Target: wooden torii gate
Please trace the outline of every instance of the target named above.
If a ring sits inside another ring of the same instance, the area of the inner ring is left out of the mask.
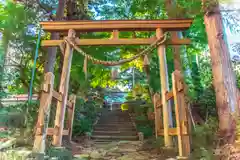
[[[183,31],[188,29],[192,23],[191,19],[173,19],[169,20],[117,20],[95,21],[65,21],[43,22],[40,23],[42,28],[45,32],[56,32],[65,34],[68,33],[68,38],[75,39],[75,44],[79,46],[118,45],[149,45],[163,36],[165,32],[178,31]],[[73,50],[73,46],[67,43],[66,44],[64,55],[64,60],[62,72],[59,89],[59,93],[53,90],[54,76],[52,73],[46,73],[42,89],[39,112],[37,131],[35,136],[34,149],[35,152],[44,152],[45,148],[45,141],[47,134],[49,111],[52,98],[54,96],[57,101],[57,107],[53,136],[53,146],[62,146],[62,135],[65,133],[71,136],[71,131],[62,129],[64,128],[64,121],[66,106],[72,106],[70,114],[69,126],[72,126],[73,120],[72,122],[74,111],[74,96],[69,103],[68,100],[68,89]],[[186,117],[178,114],[176,115],[177,123],[177,132],[172,133],[172,131],[169,127],[169,118],[168,113],[170,112],[167,103],[169,91],[167,90],[166,69],[166,54],[165,50],[167,45],[186,45],[190,44],[190,40],[185,38],[181,39],[177,37],[171,37],[163,44],[157,47],[159,57],[161,82],[161,105],[163,109],[163,133],[166,147],[171,147],[170,136],[173,135],[178,135],[178,143],[180,143],[179,155],[182,157],[188,157],[190,153],[190,149],[187,148],[183,149],[183,145],[187,144],[186,138],[189,139],[187,129],[182,130],[183,126],[188,127],[185,123],[188,119]],[[181,114],[185,113],[186,107],[184,104],[184,99],[178,96],[183,87],[183,82],[179,71],[175,71],[173,74],[174,82],[173,96],[175,101],[175,111],[182,110]],[[118,33],[122,31],[155,31],[155,36],[148,38],[120,38]],[[107,39],[76,39],[76,35],[79,33],[84,33],[88,32],[112,32],[111,38]],[[65,41],[62,39],[60,40],[42,40],[42,46],[49,47],[56,47],[61,45]],[[160,118],[159,105],[156,105],[155,116],[156,116],[155,120],[157,131],[157,135],[161,135],[160,131],[161,127]],[[185,136],[185,140],[181,137]]]

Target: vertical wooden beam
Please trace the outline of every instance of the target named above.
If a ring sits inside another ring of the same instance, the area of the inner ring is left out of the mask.
[[[112,39],[118,39],[119,37],[119,31],[117,30],[113,30],[112,35]]]
[[[157,94],[154,94],[153,98],[154,106],[155,120],[154,118],[155,122],[155,132],[156,138],[157,138],[161,130],[161,123],[162,125],[161,121],[161,117],[162,119],[161,114],[161,109],[159,105],[158,104],[158,100],[160,100],[160,95],[156,93]]]
[[[44,153],[45,149],[45,145],[47,133],[48,123],[49,123],[50,109],[52,98],[53,91],[54,77],[53,73],[49,72],[44,75],[44,82],[43,82],[41,94],[40,99],[40,105],[38,115],[37,127],[35,135],[34,145],[33,148],[33,152],[38,153]]]
[[[181,62],[180,53],[181,49],[180,46],[176,46],[178,45],[174,46],[173,47],[173,53],[174,65],[174,69],[177,70],[181,71],[182,70],[182,66]],[[165,4],[167,13],[169,18],[176,18],[174,14],[173,16],[171,13],[171,10],[174,8],[176,3],[175,4],[175,0],[165,0]],[[174,38],[178,38],[179,36],[178,37],[178,32],[176,31],[172,31],[174,32],[170,32],[171,37]]]
[[[57,108],[56,112],[55,123],[54,127],[55,133],[53,137],[53,145],[56,146],[61,146],[62,142],[62,135],[64,124],[64,122],[66,107],[67,102],[68,90],[70,75],[70,71],[72,59],[73,49],[70,44],[67,43],[65,52],[63,65],[61,77],[59,89],[59,93],[62,94],[63,99],[62,99],[61,103],[59,100],[57,103]],[[68,34],[68,38],[74,38],[75,36],[75,31],[73,30],[69,30]]]
[[[76,99],[76,95],[71,95],[69,99],[69,100],[72,104],[72,106],[70,107],[68,107],[68,123],[69,137],[69,141],[73,140],[72,139],[72,133],[73,125],[74,115],[75,109]]]
[[[177,130],[178,142],[179,158],[179,159],[188,158],[190,154],[190,144],[189,131],[188,118],[187,106],[185,101],[184,92],[184,85],[183,78],[181,75],[180,71],[174,71],[176,72],[172,73],[173,89],[173,91],[175,104],[176,120]],[[187,135],[183,135],[183,133],[187,133]]]
[[[163,108],[163,119],[164,133],[164,137],[165,147],[172,147],[172,140],[170,136],[169,135],[169,108],[168,103],[166,100],[166,94],[168,91],[168,80],[167,75],[168,77],[167,71],[167,67],[165,50],[166,46],[163,44],[159,46],[157,50],[158,50],[159,61],[160,65],[160,69],[161,87],[161,96]],[[157,38],[161,38],[161,35],[162,37],[164,33],[163,33],[162,29],[158,28],[156,31],[156,36]]]

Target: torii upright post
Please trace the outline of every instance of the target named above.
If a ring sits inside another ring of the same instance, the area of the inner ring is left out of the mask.
[[[61,146],[62,142],[62,135],[64,126],[64,122],[66,107],[67,99],[68,95],[68,91],[70,75],[71,62],[72,62],[73,49],[70,44],[66,43],[66,48],[64,56],[63,68],[62,69],[61,79],[59,89],[59,93],[62,94],[62,101],[58,101],[57,104],[57,108],[55,120],[54,131],[55,131],[53,137],[53,145],[56,146]],[[68,32],[68,38],[74,38],[75,36],[75,31],[71,29]]]
[[[36,129],[34,144],[33,148],[33,152],[40,153],[44,154],[45,150],[45,145],[47,134],[48,122],[49,124],[50,109],[52,98],[53,93],[54,77],[53,73],[49,72],[44,75],[44,80],[41,91],[40,101],[40,105],[38,115],[38,119]]]
[[[166,62],[165,45],[163,44],[159,46],[157,50],[158,50],[159,61],[160,65],[160,69],[161,87],[161,95],[163,110],[163,121],[164,133],[164,137],[165,147],[172,147],[173,143],[172,144],[172,140],[169,134],[169,111],[168,104],[166,100],[166,94],[168,90],[167,81],[167,79],[166,74],[167,76],[166,67],[167,69]],[[163,30],[160,28],[159,27],[156,31],[156,36],[157,38],[161,38],[163,35]]]

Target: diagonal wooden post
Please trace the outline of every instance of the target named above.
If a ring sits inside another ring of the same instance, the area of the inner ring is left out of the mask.
[[[166,94],[168,91],[168,84],[167,71],[166,54],[165,52],[166,46],[163,44],[159,46],[157,50],[158,50],[159,61],[160,69],[161,87],[161,95],[163,110],[163,119],[164,133],[164,137],[165,147],[172,147],[173,143],[172,144],[172,140],[169,134],[169,108],[168,103],[166,100]],[[157,38],[161,38],[163,35],[164,34],[162,29],[158,28],[156,31],[156,36]]]
[[[66,46],[65,54],[64,55],[64,59],[61,77],[59,89],[59,92],[62,96],[62,101],[58,101],[57,103],[57,107],[55,119],[54,131],[53,142],[52,144],[55,146],[61,146],[62,142],[62,139],[64,123],[65,114],[67,101],[68,91],[70,75],[70,71],[72,59],[73,49],[70,44],[67,43]],[[70,29],[68,33],[68,38],[75,38],[75,31]]]
[[[37,127],[35,135],[34,145],[33,148],[33,152],[37,153],[41,153],[43,154],[45,150],[45,146],[47,133],[48,123],[49,123],[50,109],[52,98],[53,91],[54,77],[53,73],[49,72],[44,75],[44,81],[42,86],[42,90],[40,98],[40,104],[38,116]]]
[[[189,132],[188,117],[187,106],[185,100],[184,89],[184,85],[183,78],[180,71],[175,71],[172,75],[173,90],[175,106],[177,131],[178,141],[179,159],[188,158],[190,154],[190,143]]]
[[[72,105],[71,108],[69,105],[68,110],[68,124],[69,136],[69,140],[71,143],[72,137],[73,122],[74,118],[75,107],[76,101],[76,95],[71,95],[69,99],[69,101],[70,101]]]
[[[154,106],[155,120],[154,118],[155,122],[155,132],[156,138],[157,138],[161,130],[162,121],[161,120],[162,116],[161,118],[161,109],[159,103],[158,103],[160,99],[160,95],[156,93],[157,94],[154,94],[153,98]]]

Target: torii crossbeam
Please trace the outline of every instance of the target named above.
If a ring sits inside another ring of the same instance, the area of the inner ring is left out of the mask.
[[[90,46],[97,45],[148,45],[152,43],[156,40],[156,36],[149,38],[118,38],[119,31],[156,31],[157,28],[162,28],[163,32],[168,31],[183,31],[189,28],[192,22],[192,19],[183,19],[181,20],[123,20],[89,21],[62,21],[42,22],[40,23],[44,31],[49,32],[56,32],[67,33],[69,29],[73,29],[77,32],[113,32],[113,37],[110,39],[80,39],[76,40],[76,44],[81,46],[92,45]],[[185,45],[190,44],[190,39],[179,39],[175,37],[166,42],[166,44],[173,45]],[[63,40],[42,40],[42,46],[57,46],[63,42]]]

